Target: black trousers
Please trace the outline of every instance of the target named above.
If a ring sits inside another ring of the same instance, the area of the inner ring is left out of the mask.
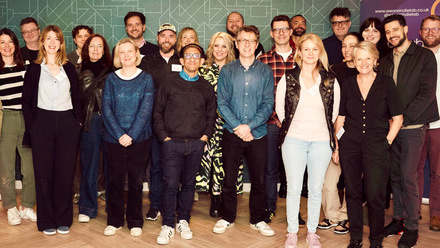
[[[136,227],[142,228],[143,224],[142,203],[142,198],[143,180],[146,169],[147,160],[148,162],[151,139],[138,143],[134,143],[128,147],[124,147],[119,144],[104,142],[105,147],[108,158],[108,176],[107,180],[109,189],[107,195],[107,224],[116,227],[120,227],[124,225],[124,212],[126,217],[127,223],[129,229]],[[125,190],[126,174],[128,177],[128,190],[126,211],[124,211],[125,201]]]
[[[385,201],[386,187],[388,179],[390,167],[390,147],[386,139],[367,144],[366,142],[357,143],[343,136],[339,142],[340,150],[340,160],[346,184],[346,197],[348,217],[350,224],[350,229],[351,239],[362,240],[363,230],[363,190],[365,193],[368,206],[368,218],[370,230],[370,243],[374,245],[381,245],[384,237],[384,221]]]
[[[223,159],[223,163],[225,174],[223,189],[221,196],[222,198],[222,218],[232,224],[235,220],[237,212],[237,204],[236,183],[238,175],[238,171],[243,155],[246,156],[251,183],[251,189],[249,202],[250,214],[250,223],[255,224],[264,220],[266,201],[265,174],[267,159],[267,136],[265,136],[260,139],[249,142],[245,142],[236,135],[224,129],[224,133],[222,141]]]
[[[37,224],[39,232],[51,228],[56,228],[60,226],[71,226],[73,218],[72,187],[74,170],[79,138],[80,129],[80,125],[75,118],[72,110],[64,111],[50,111],[39,109],[36,118],[30,130],[31,134],[32,150],[36,188],[37,208]]]

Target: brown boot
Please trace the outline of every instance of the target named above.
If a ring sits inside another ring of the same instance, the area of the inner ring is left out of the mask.
[[[440,216],[431,216],[430,221],[430,230],[435,231],[440,231]]]

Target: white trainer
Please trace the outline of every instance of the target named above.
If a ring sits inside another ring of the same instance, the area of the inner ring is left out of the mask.
[[[38,221],[37,220],[37,216],[33,208],[23,208],[21,205],[19,209],[20,218],[21,217],[23,219],[28,219],[34,222]]]
[[[158,237],[157,238],[157,244],[162,244],[164,245],[169,243],[170,237],[171,239],[174,235],[174,228],[171,227],[166,225],[162,225],[161,230]]]
[[[130,229],[130,235],[134,237],[138,237],[142,235],[142,229],[138,227],[134,227]]]
[[[180,220],[178,224],[177,222],[176,229],[176,230],[179,234],[180,232],[181,238],[182,238],[187,240],[192,239],[193,235],[192,231],[191,231],[187,221],[185,220]]]
[[[213,232],[219,234],[223,233],[227,230],[226,229],[230,228],[234,226],[234,223],[231,223],[223,219],[219,220],[219,222],[218,220],[213,229]]]
[[[261,221],[255,224],[250,224],[250,227],[251,229],[259,231],[262,235],[267,236],[274,236],[275,234],[275,233],[271,227],[265,222],[263,221]]]
[[[122,228],[120,227],[117,228],[111,225],[109,225],[105,228],[104,233],[105,236],[110,236],[115,235],[118,230]]]
[[[15,207],[13,207],[7,210],[7,215],[8,223],[11,225],[17,225],[21,224],[21,218],[18,209]]]
[[[79,223],[88,223],[90,221],[90,217],[84,214],[79,214],[78,219]]]

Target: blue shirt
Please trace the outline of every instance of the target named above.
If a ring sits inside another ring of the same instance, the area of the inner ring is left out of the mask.
[[[195,77],[190,77],[182,68],[182,72],[181,70],[179,74],[181,77],[181,78],[187,81],[194,82],[198,80],[199,78],[198,72]]]
[[[251,66],[247,69],[242,65],[239,59],[224,65],[219,75],[218,84],[217,97],[219,114],[227,121],[223,127],[233,134],[233,129],[242,124],[246,124],[250,127],[252,135],[256,140],[267,134],[267,127],[266,123],[273,111],[274,97],[274,79],[271,67],[258,60],[254,61]]]

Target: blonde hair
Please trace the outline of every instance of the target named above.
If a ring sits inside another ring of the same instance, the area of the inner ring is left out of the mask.
[[[126,37],[126,38],[121,39],[116,45],[115,47],[113,63],[116,68],[121,68],[122,66],[122,64],[119,57],[119,49],[120,45],[127,43],[131,43],[134,46],[136,54],[136,61],[135,63],[137,67],[141,62],[140,50],[139,49],[135,42],[130,38]]]
[[[41,64],[47,57],[47,53],[44,47],[44,42],[49,32],[52,31],[55,33],[57,38],[60,42],[60,47],[56,55],[56,63],[60,63],[63,65],[67,63],[67,56],[65,48],[65,42],[63,34],[61,30],[58,26],[54,25],[47,25],[43,30],[40,37],[39,41],[39,52],[36,60],[35,61],[36,64]]]
[[[225,41],[228,52],[225,63],[226,64],[236,59],[235,56],[234,48],[233,37],[227,33],[223,32],[216,32],[211,38],[210,43],[207,50],[206,51],[207,61],[206,59],[205,66],[210,68],[215,61],[215,59],[213,55],[214,44],[216,39],[219,38],[223,39]]]
[[[318,48],[320,53],[317,64],[314,70],[317,71],[324,69],[328,72],[328,58],[322,41],[318,35],[311,33],[307,33],[309,34],[304,34],[300,39],[298,43],[297,51],[301,51],[303,46],[303,43],[308,40],[312,41]],[[296,52],[294,56],[294,60],[299,67],[301,68],[302,64],[302,59],[299,54],[299,52]]]
[[[193,31],[195,34],[195,42],[192,42],[199,45],[198,35],[197,34],[196,30],[190,27],[184,27],[179,33],[177,38],[176,49],[176,50],[178,54],[183,46],[182,45],[183,42],[182,41],[184,33],[188,31]]]
[[[361,41],[361,42],[357,44],[352,53],[354,59],[356,57],[357,51],[361,49],[366,51],[370,54],[372,55],[373,59],[379,60],[379,52],[377,49],[376,45],[371,42],[367,41]]]

